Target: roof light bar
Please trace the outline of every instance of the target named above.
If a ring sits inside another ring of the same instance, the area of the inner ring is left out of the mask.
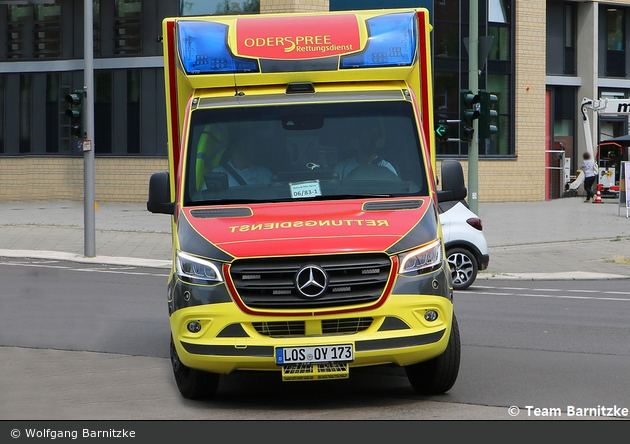
[[[257,60],[236,57],[232,54],[227,44],[228,26],[218,23],[190,21],[180,21],[177,26],[178,38],[178,48],[183,69],[188,74],[216,74],[260,72]]]
[[[341,69],[399,66],[409,66],[413,63],[417,46],[417,39],[414,13],[399,13],[380,16],[366,20],[369,38],[365,50],[361,53],[341,58]]]

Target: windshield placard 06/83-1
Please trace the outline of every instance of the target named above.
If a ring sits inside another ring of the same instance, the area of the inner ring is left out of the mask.
[[[319,182],[319,180],[314,180],[312,181],[307,181],[295,183],[289,183],[290,190],[292,198],[305,198],[321,196],[322,194]]]

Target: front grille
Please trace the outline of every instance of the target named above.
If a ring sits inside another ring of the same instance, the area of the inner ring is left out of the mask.
[[[293,336],[305,336],[305,324],[301,321],[287,321],[285,322],[255,322],[251,324],[259,334],[272,337]]]
[[[326,320],[322,321],[322,334],[344,334],[357,333],[365,330],[370,327],[373,320],[370,316],[363,318],[341,319]]]
[[[344,379],[349,377],[349,368],[347,363],[332,362],[330,363],[308,364],[300,364],[285,366],[282,367],[282,377],[283,381],[300,381],[317,380],[340,379]]]
[[[253,322],[252,325],[259,334],[271,337],[305,336],[305,323],[302,321],[280,321],[276,322]],[[330,335],[333,334],[351,334],[360,332],[369,328],[373,321],[372,317],[362,317],[360,318],[322,320],[321,324],[322,334]]]
[[[230,274],[240,298],[248,306],[254,308],[285,309],[294,309],[336,307],[374,302],[380,298],[386,285],[391,269],[391,260],[386,254],[358,254],[356,255],[296,257],[292,258],[268,258],[235,260],[230,269]],[[322,294],[316,297],[307,297],[299,292],[296,283],[296,275],[306,265],[315,265],[322,268],[328,276],[328,284]]]

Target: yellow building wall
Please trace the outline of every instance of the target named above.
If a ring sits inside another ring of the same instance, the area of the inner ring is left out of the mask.
[[[66,200],[82,202],[84,193],[84,158],[34,157],[26,157],[0,158],[0,201]],[[114,202],[147,203],[149,180],[152,173],[159,171],[168,171],[168,160],[164,158],[96,158],[94,164],[95,202]]]
[[[329,0],[260,0],[260,13],[273,13],[296,12],[306,12],[329,11]]]

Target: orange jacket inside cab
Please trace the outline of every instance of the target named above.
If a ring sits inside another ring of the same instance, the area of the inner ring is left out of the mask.
[[[455,382],[459,371],[460,342],[437,210],[428,11],[420,8],[355,12],[166,18],[163,23],[170,171],[154,173],[149,183],[148,211],[172,216],[173,264],[167,288],[173,369],[179,390],[187,398],[211,397],[217,390],[220,375],[239,370],[275,370],[286,382],[346,378],[353,367],[390,364],[404,366],[412,386],[423,395],[447,392]],[[445,171],[441,200],[466,197],[462,169]]]

